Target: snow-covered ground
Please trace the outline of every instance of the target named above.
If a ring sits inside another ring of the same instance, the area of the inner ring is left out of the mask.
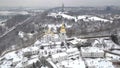
[[[77,23],[77,20],[75,16],[68,15],[63,13],[52,13],[48,14],[48,16],[55,17],[55,18],[60,17],[62,17],[69,20],[75,20]]]
[[[18,11],[20,12],[14,11],[0,11],[0,15],[13,15],[20,14],[24,15],[29,14],[28,12],[24,11]]]
[[[106,55],[106,59],[110,61],[116,62],[120,62],[120,56],[107,53]]]
[[[105,38],[100,38],[96,39],[93,43],[92,41],[92,44],[94,47],[100,47],[98,48],[102,47],[100,48],[105,49],[107,50],[113,48],[120,48],[120,46],[114,43],[111,39],[105,40]],[[104,45],[103,46],[103,44],[104,44]]]
[[[2,23],[6,21],[7,20],[0,20],[0,26],[5,26],[5,23]]]
[[[33,51],[36,51],[36,50],[39,51],[38,49],[40,48],[36,47],[33,46],[33,47],[27,47],[27,48],[20,49],[21,50],[13,51],[13,52],[10,52],[4,55],[3,57],[0,58],[0,62],[1,64],[0,64],[0,68],[11,68],[11,65],[16,65],[16,66],[20,66],[20,63],[22,65],[21,62],[23,62],[23,60],[25,60],[24,58],[25,58],[23,54],[26,52],[33,52]],[[32,64],[33,62],[35,62],[36,59],[35,60],[33,59],[33,60],[31,60],[31,62],[28,62]],[[26,59],[28,59],[26,58]],[[27,60],[26,60],[27,61]],[[34,61],[33,60],[34,60]],[[33,61],[33,62],[32,62]],[[17,64],[17,65],[16,64]]]
[[[68,49],[70,54],[72,55],[73,59],[71,59],[68,55],[67,57],[68,53],[68,52],[66,49],[62,51],[62,48],[58,47],[58,45],[55,47],[57,48],[49,49],[49,47],[44,48],[44,50],[40,50],[40,49],[39,45],[40,46],[43,44],[45,44],[40,42],[42,41],[37,40],[34,45],[36,46],[30,46],[26,48],[21,49],[16,51],[10,52],[6,54],[2,57],[0,59],[0,68],[12,68],[11,65],[16,65],[13,67],[18,68],[23,67],[27,65],[31,65],[36,62],[39,61],[38,56],[39,58],[39,54],[38,54],[32,55],[30,59],[29,58],[29,61],[27,57],[24,57],[24,53],[30,52],[34,52],[32,53],[39,51],[42,53],[43,51],[44,53],[44,51],[48,53],[51,52],[51,53],[55,59],[57,57],[58,59],[60,55],[59,54],[61,53],[57,53],[58,50],[64,52],[64,56],[63,53],[61,58],[64,58],[65,56],[68,58],[65,60],[59,59],[63,61],[56,63],[58,64],[54,64],[59,68],[65,68],[63,67],[68,68],[84,68],[86,67],[85,63],[86,61],[87,65],[87,66],[95,68],[114,68],[113,64],[109,61],[107,60],[119,60],[120,58],[119,56],[116,56],[109,54],[106,55],[106,58],[102,59],[98,58],[94,59],[91,58],[85,59],[85,62],[80,58],[83,57],[79,55],[79,56],[76,57],[78,58],[74,57],[73,57],[74,56],[76,55],[73,55],[74,52],[76,53],[76,49],[78,48],[72,48]],[[100,49],[95,49],[94,47],[90,50],[87,51],[91,51],[95,52],[99,50]],[[43,54],[40,54],[40,56],[41,55]],[[110,57],[112,56],[113,58]],[[77,40],[79,40],[78,38]],[[71,51],[70,49],[72,49]]]
[[[89,21],[100,21],[113,23],[111,22],[113,21],[106,19],[95,16],[89,15],[85,15],[73,16],[62,13],[51,13],[47,15],[53,17],[58,18],[56,17],[60,16],[66,19],[70,20],[74,19],[72,20],[75,20],[76,23],[78,20]]]
[[[81,59],[78,59],[74,60],[65,60],[57,64],[56,63],[57,67],[61,68],[65,68],[63,67],[68,68],[85,68],[86,67],[84,61]]]
[[[95,16],[85,15],[80,15],[82,16],[78,16],[78,20],[84,19],[82,20],[87,21],[99,21],[108,22],[112,22],[112,21],[105,19]]]
[[[88,68],[114,68],[113,64],[111,64],[113,63],[109,61],[104,59],[99,58],[95,59],[91,59],[87,58],[85,60],[87,64]]]
[[[82,47],[81,50],[82,57],[99,57],[97,58],[101,57],[104,57],[104,51],[96,47]]]
[[[11,68],[12,63],[14,62],[18,63],[17,62],[21,61],[23,56],[22,55],[21,53],[17,54],[16,55],[16,51],[15,51],[8,53],[4,56],[1,58],[0,59],[4,61],[0,61],[3,63],[0,65],[0,68]]]
[[[99,40],[92,43],[94,43],[92,47],[82,47],[81,49],[81,53],[84,52],[85,52],[90,53],[90,57],[88,55],[88,59],[83,60],[84,57],[82,55],[76,47],[72,47],[70,43],[70,47],[69,45],[68,48],[65,47],[67,45],[65,44],[64,44],[65,46],[63,46],[61,46],[61,42],[66,40],[59,41],[61,40],[58,39],[62,38],[59,36],[59,32],[58,34],[54,34],[54,35],[47,33],[49,34],[46,34],[40,39],[35,42],[33,46],[25,47],[27,48],[22,48],[22,49],[11,52],[8,53],[1,57],[0,58],[0,68],[12,68],[12,65],[14,68],[18,68],[31,65],[36,62],[40,60],[38,59],[42,57],[42,56],[51,58],[50,62],[54,64],[59,68],[85,68],[86,66],[85,61],[87,64],[87,65],[93,68],[114,68],[112,64],[112,62],[107,61],[111,59],[111,55],[109,54],[106,55],[106,58],[103,57],[104,53],[104,51],[100,49],[102,48],[100,48],[95,46],[96,45],[99,43],[103,43],[103,42],[110,46],[110,48],[113,46],[109,44],[111,43],[113,41],[101,39],[96,39]],[[71,41],[70,42],[74,44],[81,43],[83,43],[87,42],[87,39],[80,39],[76,37],[73,37],[75,38]],[[52,29],[58,30],[56,29],[62,25],[60,24],[56,25],[52,24],[47,24],[49,25],[45,25],[50,29],[54,28]],[[91,56],[95,55],[95,57],[100,55],[102,52],[102,58],[104,58],[105,59],[100,59],[99,57],[95,59],[90,58]],[[22,39],[24,35],[24,33],[20,31],[18,34]],[[113,59],[118,59],[119,61],[119,57],[117,56],[112,55]],[[66,29],[68,26],[69,25],[66,25]],[[117,52],[119,51],[115,51],[113,52]],[[107,46],[105,47],[109,48]],[[106,43],[110,43],[108,44]],[[84,54],[86,53],[82,53]],[[28,57],[29,56],[31,57]],[[49,57],[50,56],[52,57]]]

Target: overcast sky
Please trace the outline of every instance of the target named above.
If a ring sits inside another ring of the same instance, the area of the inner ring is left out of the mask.
[[[61,5],[62,1],[62,0],[0,0],[0,7],[56,7]],[[112,6],[110,5],[120,6],[120,0],[63,0],[64,4],[66,5],[64,6]]]

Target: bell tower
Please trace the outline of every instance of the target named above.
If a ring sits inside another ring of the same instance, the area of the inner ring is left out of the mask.
[[[64,42],[67,37],[66,34],[65,24],[63,23],[61,27],[60,28],[60,33],[61,41]]]

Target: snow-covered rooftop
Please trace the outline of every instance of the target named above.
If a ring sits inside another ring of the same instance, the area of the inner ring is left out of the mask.
[[[81,50],[83,52],[104,52],[104,51],[96,47],[82,47]]]
[[[38,61],[40,60],[37,58],[33,58],[35,59],[31,59],[23,64],[22,62],[18,63],[15,67],[15,68],[19,68],[24,67],[28,65],[32,65],[32,64],[37,62]]]
[[[18,61],[21,60],[21,57],[17,55],[17,52],[16,54],[14,50],[13,52],[11,52],[5,55],[4,58],[8,60],[12,60],[11,59],[14,61]]]
[[[52,58],[56,58],[63,57],[67,56],[67,53],[63,52],[64,53],[59,53],[52,55]]]
[[[71,40],[73,41],[68,41],[71,43],[75,45],[76,44],[78,44],[78,41],[76,40]]]
[[[22,49],[23,52],[34,51],[38,51],[39,49],[40,48],[33,46],[35,47],[30,47]]]
[[[69,53],[74,52],[78,52],[78,49],[76,48],[70,48],[69,50],[68,48],[66,52]]]
[[[68,68],[85,68],[86,67],[84,61],[80,59],[75,59],[77,60],[68,60],[62,61],[62,62],[57,64],[58,67],[63,68],[63,67]]]
[[[85,59],[86,62],[88,67],[101,68],[113,68],[115,67],[111,64],[113,63],[104,59],[98,59],[100,58],[96,59]]]
[[[28,64],[32,64],[37,62],[38,61],[40,60],[37,58],[35,58],[30,60],[29,59]]]
[[[8,53],[3,56],[2,58],[6,58],[2,61],[4,62],[0,65],[0,68],[11,68],[11,65],[14,63],[18,62],[22,60],[22,54],[20,52],[19,55],[15,52],[17,51],[13,51],[13,52]]]
[[[120,63],[120,56],[111,54],[110,53],[106,53],[106,59],[112,61],[119,61]]]
[[[42,43],[38,40],[33,44],[36,45],[40,45]]]
[[[74,45],[79,43],[83,43],[87,42],[87,39],[83,39],[77,38],[75,36],[74,40],[68,41],[73,44],[74,44]]]

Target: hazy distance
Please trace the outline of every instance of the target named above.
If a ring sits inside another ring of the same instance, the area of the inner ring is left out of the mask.
[[[61,6],[62,2],[64,2],[65,6],[74,6],[72,7],[79,6],[109,6],[113,5],[116,6],[120,6],[120,0],[0,0],[0,7],[56,7]]]

